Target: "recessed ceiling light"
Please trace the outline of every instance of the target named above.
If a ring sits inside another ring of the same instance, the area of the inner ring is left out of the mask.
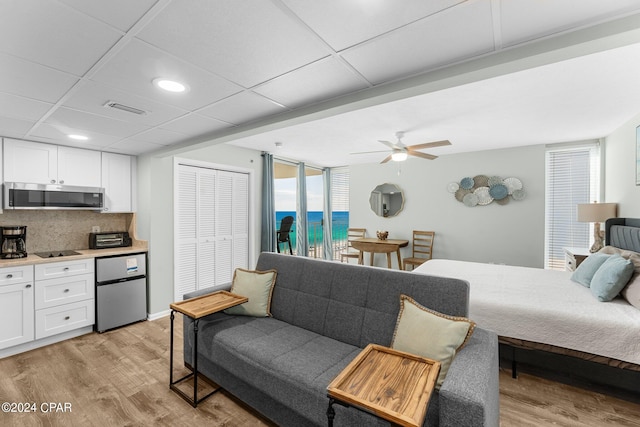
[[[71,139],[81,141],[86,141],[89,139],[88,137],[84,135],[74,134],[70,134],[66,136]]]
[[[163,78],[157,78],[153,80],[154,85],[166,91],[177,93],[179,93],[187,91],[187,87],[185,84],[175,81]]]

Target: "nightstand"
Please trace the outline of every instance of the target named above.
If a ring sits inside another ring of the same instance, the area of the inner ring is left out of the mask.
[[[588,248],[563,247],[565,255],[565,270],[569,271],[573,271],[579,266],[581,262],[585,260],[591,253]]]

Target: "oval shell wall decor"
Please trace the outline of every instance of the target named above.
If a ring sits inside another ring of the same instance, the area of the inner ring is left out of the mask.
[[[456,200],[469,207],[488,205],[494,201],[500,205],[505,205],[512,199],[518,201],[525,199],[525,193],[522,182],[518,178],[512,177],[503,179],[498,176],[477,175],[474,177],[464,177],[458,182],[452,182],[447,185],[447,191],[454,194]]]

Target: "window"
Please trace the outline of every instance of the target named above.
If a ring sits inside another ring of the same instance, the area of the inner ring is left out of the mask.
[[[545,268],[563,270],[565,265],[563,247],[572,247],[585,248],[589,247],[590,234],[590,224],[577,222],[577,205],[599,200],[600,190],[600,148],[597,142],[547,150],[546,155],[545,250]]]
[[[347,230],[349,226],[349,169],[345,167],[343,168],[331,168],[331,207],[332,211],[331,215],[332,227],[333,258],[340,261],[340,254],[347,249]]]

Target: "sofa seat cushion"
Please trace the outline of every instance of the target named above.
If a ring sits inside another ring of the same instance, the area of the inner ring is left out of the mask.
[[[326,389],[328,385],[362,349],[318,334],[273,318],[255,318],[251,317],[218,315],[200,324],[199,353],[215,364],[274,399],[292,408],[314,424],[325,425],[328,400]],[[337,425],[389,425],[368,414],[351,408],[347,409],[335,404]]]

